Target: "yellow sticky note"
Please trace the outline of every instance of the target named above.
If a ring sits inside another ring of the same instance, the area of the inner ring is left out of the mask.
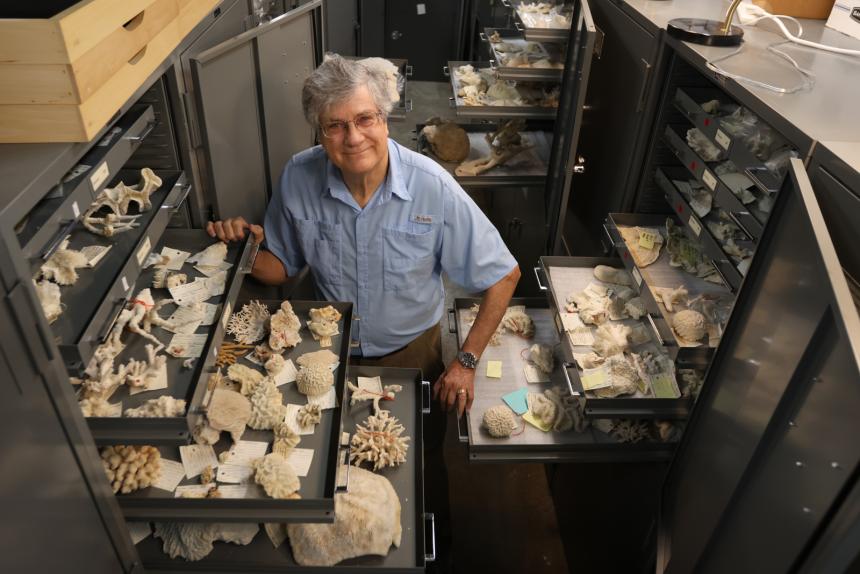
[[[654,394],[657,398],[678,398],[679,394],[677,390],[674,382],[668,374],[663,373],[653,378],[651,382]]]
[[[583,372],[580,377],[581,382],[584,390],[593,390],[603,388],[609,386],[606,376],[606,372],[602,369],[596,369],[588,372]]]
[[[639,240],[639,246],[649,250],[653,249],[655,243],[657,239],[656,235],[651,232],[644,231],[640,233]]]
[[[487,361],[487,369],[486,376],[490,378],[501,378],[502,374],[502,361]]]
[[[544,423],[535,417],[530,410],[523,415],[524,420],[540,430],[544,432],[549,432],[551,428],[551,424]]]

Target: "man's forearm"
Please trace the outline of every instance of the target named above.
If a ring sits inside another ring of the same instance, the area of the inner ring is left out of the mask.
[[[284,283],[288,278],[285,268],[279,259],[270,252],[261,248],[258,253],[253,265],[252,276],[259,281],[268,285],[279,285]]]
[[[495,284],[488,288],[482,299],[479,312],[466,340],[461,349],[479,356],[482,354],[503,316],[521,275],[519,268],[515,267],[511,272]]]

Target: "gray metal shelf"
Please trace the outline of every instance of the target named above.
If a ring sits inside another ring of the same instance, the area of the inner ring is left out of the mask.
[[[552,125],[539,122],[527,122],[525,131],[520,133],[523,138],[535,146],[523,152],[505,164],[497,166],[478,176],[460,176],[454,172],[459,163],[442,161],[434,155],[431,147],[421,132],[425,124],[416,124],[417,144],[417,151],[432,158],[448,171],[461,186],[472,188],[525,187],[536,187],[545,185],[552,139]],[[466,131],[470,142],[470,152],[467,161],[489,156],[490,147],[484,136],[498,128],[497,124],[457,124]]]
[[[398,548],[392,547],[386,556],[366,556],[346,560],[332,567],[320,568],[301,567],[294,562],[288,540],[276,550],[264,532],[259,532],[248,547],[224,543],[216,543],[211,554],[198,562],[187,562],[181,559],[172,559],[162,551],[161,540],[150,535],[136,546],[146,571],[182,571],[279,572],[287,571],[366,572],[423,572],[435,539],[432,529],[432,520],[424,513],[422,412],[429,406],[429,385],[422,384],[420,371],[416,369],[402,369],[353,366],[350,370],[350,376],[380,376],[385,384],[400,384],[404,389],[391,401],[383,404],[405,426],[405,434],[411,438],[406,461],[398,467],[382,469],[377,473],[389,479],[401,503],[402,541]],[[343,407],[342,421],[345,430],[350,431],[370,413],[369,403]],[[235,500],[231,506],[241,507],[244,502],[275,507],[304,501],[265,500]],[[311,486],[312,478],[303,479],[300,494],[305,495],[305,488],[318,493],[319,485]],[[304,438],[298,447],[306,447]]]
[[[684,171],[679,168],[675,170],[671,168],[658,168],[655,173],[655,181],[665,194],[667,201],[674,211],[678,219],[683,223],[683,227],[688,236],[702,245],[703,251],[712,261],[716,269],[733,292],[737,292],[743,280],[743,275],[702,220],[696,214],[671,180],[671,179]]]
[[[492,68],[500,78],[509,80],[524,81],[560,82],[563,74],[563,67],[557,68],[541,68],[529,66],[507,66],[505,62],[505,55],[498,50],[497,42],[491,40],[496,33],[501,37],[501,42],[524,46],[530,43],[538,44],[540,51],[531,60],[535,61],[544,58],[550,60],[561,61],[563,55],[554,49],[552,55],[547,48],[538,42],[531,42],[524,39],[521,32],[515,29],[485,28],[479,36],[488,43],[494,58],[490,62]]]
[[[141,227],[106,238],[91,233],[81,226],[71,231],[69,247],[76,250],[88,245],[112,246],[109,251],[94,269],[79,270],[79,280],[73,285],[61,288],[64,311],[51,327],[69,371],[78,372],[87,364],[93,353],[108,332],[112,321],[119,313],[141,271],[147,255],[158,242],[173,212],[181,203],[188,189],[183,172],[155,171],[163,180],[162,186],[150,196],[152,208],[142,213],[138,221]]]
[[[190,426],[186,417],[132,418],[91,417],[86,420],[97,445],[128,444],[171,445],[187,444],[190,439]],[[204,372],[202,360],[198,359],[190,370],[182,366],[183,359],[167,356],[168,388],[130,395],[126,386],[121,386],[111,398],[112,402],[122,401],[123,409],[139,407],[148,400],[164,396],[169,396],[185,400],[189,412],[200,407],[191,401],[201,383],[205,386],[209,374]],[[201,356],[206,357],[221,344],[223,333],[221,316],[226,304],[233,310],[246,272],[242,267],[250,252],[251,242],[247,241],[243,244],[229,243],[226,261],[234,264],[229,273],[224,295],[207,301],[219,305],[218,318],[212,325],[198,329],[208,332],[209,336]],[[193,253],[200,251],[214,242],[204,230],[166,230],[153,252],[160,252],[164,246]],[[115,365],[125,363],[130,359],[142,360],[146,358],[145,347],[149,342],[132,334],[127,334],[128,345],[115,361]],[[151,285],[154,269],[150,268],[141,273],[134,289],[138,291]],[[173,334],[159,327],[154,327],[152,333],[167,345]],[[186,263],[182,269],[189,281],[205,276]],[[166,317],[176,309],[176,305],[170,304],[162,309],[161,316]],[[170,297],[164,289],[160,295]]]
[[[458,117],[485,119],[520,118],[529,119],[554,119],[557,113],[557,107],[541,106],[501,106],[467,105],[459,94],[460,85],[454,72],[456,68],[466,65],[471,65],[476,69],[490,67],[488,62],[449,61],[443,72],[450,77],[453,94],[450,101]]]

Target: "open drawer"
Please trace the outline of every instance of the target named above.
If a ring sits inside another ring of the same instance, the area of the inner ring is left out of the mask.
[[[432,516],[424,513],[422,437],[422,412],[429,403],[429,385],[422,383],[420,370],[350,366],[349,378],[380,376],[384,385],[397,384],[403,387],[393,401],[386,401],[382,405],[406,427],[403,436],[410,436],[410,445],[405,462],[397,467],[382,469],[377,473],[389,479],[401,503],[401,518],[402,538],[399,548],[392,547],[386,556],[367,556],[349,559],[331,567],[301,567],[294,561],[289,541],[275,549],[264,531],[258,532],[251,543],[245,547],[216,541],[213,552],[198,562],[187,562],[179,558],[172,559],[162,551],[162,541],[150,535],[136,545],[144,568],[148,571],[208,571],[251,572],[316,571],[337,572],[423,572],[427,561],[432,560],[435,549]],[[356,423],[362,422],[370,412],[369,403],[365,402],[343,407],[343,429],[348,433],[353,433]],[[349,489],[348,472],[340,473],[343,488]],[[274,501],[269,498],[268,503],[301,502],[297,501]]]
[[[493,438],[482,426],[484,413],[491,407],[505,404],[502,396],[525,388],[531,393],[541,394],[546,390],[557,388],[563,396],[571,393],[563,367],[571,361],[559,344],[559,334],[555,324],[555,315],[547,300],[542,298],[513,298],[509,306],[524,306],[535,327],[535,336],[528,340],[509,333],[501,334],[498,346],[488,345],[483,353],[475,374],[475,397],[471,411],[457,421],[460,440],[468,443],[469,460],[484,462],[514,462],[518,461],[559,462],[610,462],[668,460],[675,446],[674,442],[661,442],[657,438],[630,443],[624,442],[590,425],[581,432],[574,430],[544,432],[521,419],[517,420],[520,427],[509,438]],[[528,383],[524,371],[526,350],[536,342],[554,347],[555,366],[546,383]],[[456,299],[453,315],[459,345],[468,337],[470,309],[480,299]],[[502,378],[491,378],[486,375],[488,361],[502,361]]]
[[[592,418],[618,418],[681,419],[686,417],[691,405],[690,398],[681,394],[681,382],[676,369],[674,379],[662,380],[659,388],[655,382],[643,381],[634,392],[611,397],[600,397],[598,393],[584,389],[581,378],[582,368],[575,356],[592,352],[592,347],[575,338],[565,327],[562,314],[565,310],[567,298],[570,294],[582,291],[592,283],[601,284],[594,276],[593,269],[596,265],[605,265],[617,268],[624,268],[620,259],[608,258],[543,256],[540,261],[541,266],[537,271],[542,271],[547,281],[547,296],[551,312],[552,323],[561,339],[565,368],[560,371],[572,394],[583,397],[585,402],[585,416]],[[631,343],[626,354],[648,351],[652,353],[667,355],[671,360],[671,350],[660,344],[662,338],[653,319],[647,314],[638,320],[626,318],[621,321],[606,321],[606,324],[627,326],[649,340],[644,343]],[[585,330],[593,336],[596,332],[594,326],[588,326]]]
[[[142,406],[146,401],[164,396],[185,400],[189,412],[200,408],[201,393],[196,404],[197,388],[205,385],[209,375],[204,366],[216,352],[224,336],[225,317],[235,305],[244,277],[250,270],[246,266],[253,244],[247,240],[244,244],[230,243],[225,261],[232,264],[223,294],[206,300],[207,304],[216,305],[214,318],[209,325],[199,327],[195,333],[205,336],[206,340],[200,356],[190,368],[183,366],[184,358],[173,357],[168,354],[166,363],[168,388],[131,394],[127,386],[121,385],[109,401],[113,404],[121,403],[121,411]],[[141,418],[119,417],[89,417],[87,421],[95,441],[98,445],[136,444],[181,445],[190,441],[190,425],[185,415],[174,417]],[[194,254],[211,245],[214,240],[203,230],[174,230],[165,231],[153,252],[158,254],[166,247]],[[126,364],[130,359],[147,360],[146,348],[149,341],[128,332],[124,337],[128,342],[126,347],[114,360],[115,365]],[[133,288],[133,294],[139,293],[142,289],[151,288],[155,268],[149,267],[142,272]],[[189,282],[206,276],[186,262],[179,271],[188,276]],[[168,346],[174,334],[160,327],[153,327],[152,334]],[[154,299],[158,300],[171,297],[167,289],[151,289]],[[171,303],[162,308],[160,315],[167,319],[178,307]]]
[[[539,43],[526,40],[520,31],[513,29],[485,28],[484,32],[480,34],[481,39],[487,42],[493,55],[491,65],[501,79],[520,81],[538,81],[561,82],[564,67],[563,62],[563,55],[551,44],[545,46]]]
[[[463,66],[471,65],[476,73],[485,72],[490,69],[490,63],[484,62],[449,61],[447,66],[443,67],[443,73],[450,78],[453,94],[451,98],[451,104],[455,109],[457,117],[486,119],[513,118],[554,119],[557,113],[559,87],[537,83],[533,84],[517,84],[513,86],[523,104],[519,105],[489,105],[479,104],[475,105],[463,97],[461,90],[463,86],[458,70]],[[506,80],[499,79],[498,81],[505,82]]]
[[[515,25],[516,29],[521,32],[527,40],[539,42],[553,42],[560,43],[568,41],[571,25],[572,5],[565,5],[561,2],[553,2],[554,6],[551,14],[544,14],[532,11],[528,8],[535,6],[533,2],[521,2],[510,0],[502,0],[503,5],[514,10],[516,20]]]

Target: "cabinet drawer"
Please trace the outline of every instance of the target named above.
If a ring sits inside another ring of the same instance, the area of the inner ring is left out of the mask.
[[[563,54],[551,44],[545,46],[539,43],[531,42],[523,38],[523,33],[515,29],[485,28],[480,37],[488,43],[493,56],[491,65],[499,77],[506,80],[560,82],[562,78],[563,68]],[[501,49],[502,45],[513,46],[522,51],[526,51],[527,65],[512,65],[509,61],[511,56]],[[536,67],[534,63],[542,60],[551,62],[555,67]]]
[[[35,206],[26,217],[26,221],[17,236],[25,256],[34,265],[39,265],[47,249],[72,221],[77,220],[95,198],[113,178],[154,128],[155,120],[152,107],[148,105],[134,107],[120,119],[108,133],[86,154],[69,174],[70,180],[62,182]]]
[[[112,322],[118,315],[128,297],[133,295],[132,290],[148,254],[159,241],[170,217],[173,208],[184,197],[187,186],[183,172],[155,171],[162,178],[162,186],[151,195],[152,208],[144,212],[138,220],[140,226],[109,238],[99,236],[77,227],[69,236],[69,248],[76,249],[91,245],[110,246],[110,250],[93,269],[82,269],[78,271],[79,278],[73,286],[61,287],[61,300],[64,305],[64,311],[51,327],[69,371],[77,372],[85,367],[96,348],[109,331]],[[139,176],[133,176],[125,181],[136,182]]]
[[[81,2],[66,11],[68,17],[43,21],[26,21],[32,23],[48,24],[51,29],[36,33],[38,39],[30,38],[28,43],[38,45],[44,37],[64,41],[64,53],[54,55],[47,51],[28,54],[39,61],[27,61],[27,54],[20,54],[24,59],[3,59],[0,65],[0,104],[80,104],[92,95],[111,77],[146,49],[151,39],[178,16],[177,0],[137,0],[132,2]],[[79,13],[93,9],[98,4],[103,4],[102,9],[89,17],[86,29],[75,29],[75,23],[83,21]],[[80,46],[84,40],[95,43],[86,52],[80,53]],[[26,51],[16,44],[11,51]]]
[[[433,539],[432,520],[424,511],[423,468],[422,445],[423,441],[422,412],[429,401],[429,386],[422,383],[420,370],[412,369],[380,368],[349,366],[349,378],[381,376],[384,385],[398,384],[403,387],[394,400],[382,403],[405,427],[404,435],[410,438],[406,462],[394,468],[382,469],[377,473],[389,479],[401,503],[401,517],[402,537],[400,547],[391,548],[386,556],[366,556],[346,560],[330,568],[302,568],[295,563],[288,540],[276,550],[264,532],[259,532],[247,547],[224,543],[215,543],[213,552],[199,562],[187,562],[181,559],[172,559],[163,552],[161,540],[150,535],[136,546],[146,571],[198,571],[263,572],[306,571],[415,572],[423,572],[427,561],[432,558]],[[343,405],[343,430],[350,433],[370,413],[369,403],[363,402],[351,407]],[[302,502],[298,501],[275,501],[268,499],[269,503]],[[322,454],[317,450],[314,460]],[[348,488],[348,481],[344,479],[344,487]]]
[[[449,61],[443,72],[450,77],[453,94],[451,101],[458,117],[487,119],[512,118],[552,119],[556,116],[558,103],[556,98],[554,107],[546,97],[550,92],[552,88],[542,87],[547,105],[540,105],[536,102],[520,105],[476,105],[468,104],[460,94],[462,85],[457,76],[456,70],[462,66],[471,65],[477,73],[478,69],[490,67],[488,62]],[[519,91],[520,96],[525,95],[524,91]],[[536,97],[537,93],[529,92]]]

